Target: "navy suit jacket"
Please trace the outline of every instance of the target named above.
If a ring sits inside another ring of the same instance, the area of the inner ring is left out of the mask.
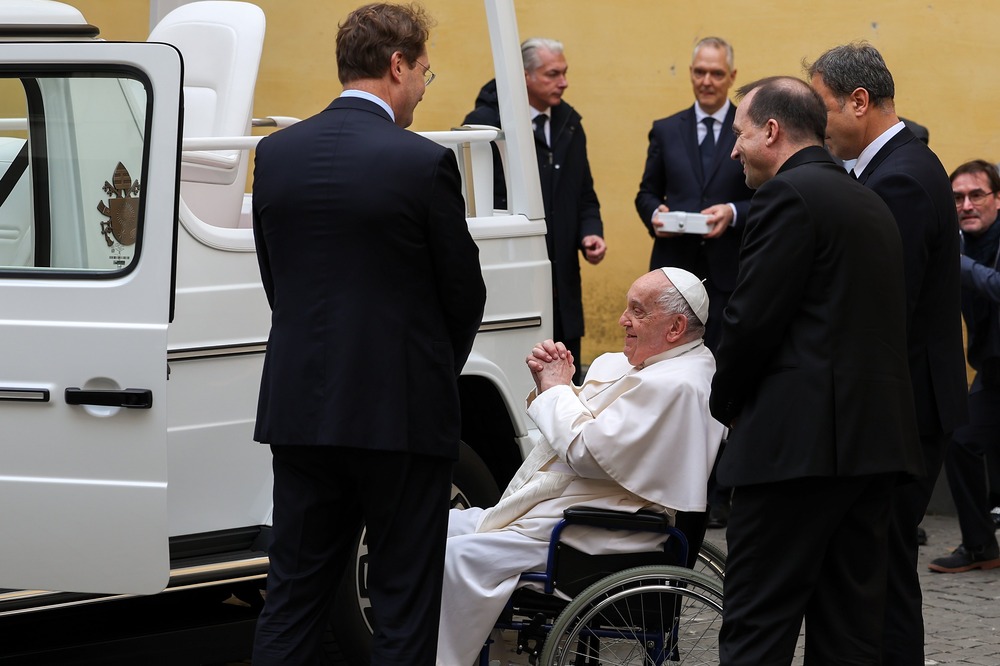
[[[683,267],[706,280],[710,291],[731,292],[736,282],[739,249],[752,191],[747,187],[740,163],[730,158],[735,142],[732,126],[737,106],[731,105],[721,129],[712,168],[708,174],[702,174],[701,160],[697,140],[697,120],[693,106],[669,117],[655,121],[649,134],[649,145],[645,169],[635,201],[636,209],[642,222],[654,240],[649,270],[665,266]],[[736,225],[725,231],[720,238],[706,240],[694,234],[671,238],[655,238],[652,225],[652,214],[663,203],[673,211],[697,212],[718,203],[734,203],[737,211]]]
[[[275,445],[323,445],[457,457],[460,428],[457,378],[469,354],[483,314],[485,293],[476,244],[469,233],[456,158],[451,151],[393,124],[385,110],[367,100],[342,96],[319,114],[262,139],[256,151],[253,191],[254,232],[263,283],[273,314],[261,385],[255,439]]]
[[[960,238],[956,212],[949,177],[935,154],[908,129],[904,128],[881,149],[859,176],[859,182],[875,191],[888,205],[897,223],[903,240],[907,303],[908,350],[911,377],[921,435],[940,435],[949,433],[966,420],[967,384],[961,325]]]
[[[717,472],[721,484],[739,486],[810,477],[837,477],[899,472],[915,475],[923,472],[906,358],[905,299],[902,244],[890,211],[879,197],[855,181],[819,145],[798,151],[753,195],[742,249],[738,282],[726,308],[710,402],[712,414],[724,424],[734,424]]]

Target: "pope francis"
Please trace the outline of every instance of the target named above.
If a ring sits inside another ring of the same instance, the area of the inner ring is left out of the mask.
[[[705,511],[707,483],[725,428],[710,416],[708,403],[715,362],[702,340],[708,311],[708,296],[700,280],[680,268],[662,268],[639,277],[628,290],[626,307],[618,322],[625,332],[624,351],[601,355],[592,364],[581,387],[571,385],[575,360],[561,343],[550,340],[537,344],[525,360],[537,386],[527,398],[527,411],[544,438],[527,457],[496,506],[450,512],[437,661],[438,666],[467,666],[474,663],[496,620],[517,586],[521,572],[544,569],[550,532],[568,507],[578,505],[629,511],[652,509],[672,516],[678,511]],[[617,533],[576,526],[565,531],[563,539],[579,549],[594,554],[656,549],[662,535]]]

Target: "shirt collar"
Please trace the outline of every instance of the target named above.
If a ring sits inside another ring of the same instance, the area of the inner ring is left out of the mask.
[[[889,128],[862,150],[853,168],[856,176],[860,176],[874,157],[882,147],[905,127],[904,123],[901,120]]]
[[[530,116],[530,120],[534,120],[537,116],[541,115],[545,115],[550,121],[551,119],[552,107],[550,107],[544,111],[539,111],[533,107],[529,103]]]
[[[713,114],[709,114],[704,111],[696,101],[694,106],[697,122],[701,123],[703,119],[710,116],[718,122],[720,126],[723,124],[729,111],[731,104],[730,100],[727,98],[723,106]]]
[[[634,367],[638,370],[649,366],[657,362],[677,357],[704,345],[703,338],[698,339],[672,348],[668,350],[649,357],[640,365]]]
[[[393,122],[395,122],[395,116],[391,108],[384,100],[377,96],[366,91],[355,89],[347,89],[342,92],[341,97],[352,97],[364,99],[372,102],[376,104],[386,111]]]

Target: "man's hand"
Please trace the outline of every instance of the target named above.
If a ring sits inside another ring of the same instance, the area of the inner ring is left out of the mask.
[[[666,212],[670,212],[670,210],[666,205],[660,204],[654,214],[652,222],[655,236],[661,238],[669,238],[682,236],[683,234],[678,232],[660,231],[661,224],[656,219],[656,213]]]
[[[572,378],[575,372],[574,360],[572,355],[563,343],[546,340],[535,345],[531,353],[527,356],[526,361],[536,385],[537,392],[541,393],[554,386],[561,385],[572,385]]]
[[[607,247],[603,237],[596,235],[589,235],[582,238],[582,243],[585,253],[585,257],[588,262],[595,265],[601,262],[605,255]]]
[[[711,206],[701,211],[701,214],[709,216],[707,223],[711,230],[702,237],[707,239],[711,239],[720,237],[732,223],[734,218],[734,213],[732,207],[726,203]]]

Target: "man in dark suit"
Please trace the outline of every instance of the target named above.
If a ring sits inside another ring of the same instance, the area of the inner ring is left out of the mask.
[[[947,450],[944,465],[959,521],[962,541],[952,554],[934,559],[929,565],[930,570],[941,573],[955,573],[1000,567],[1000,548],[995,533],[996,527],[990,511],[994,505],[989,492],[1000,490],[989,478],[990,463],[1000,457],[1000,224],[1000,176],[995,165],[981,159],[964,163],[955,169],[950,176],[962,237],[961,279],[962,283],[962,312],[966,327],[968,343],[967,363],[976,371],[969,393],[969,422],[956,430]]]
[[[650,262],[650,271],[665,266],[680,267],[704,279],[711,305],[704,343],[713,353],[718,348],[723,310],[735,285],[739,250],[752,191],[746,186],[739,164],[728,158],[736,141],[731,128],[737,110],[727,97],[737,75],[732,45],[719,37],[706,37],[695,45],[689,70],[695,101],[693,106],[671,116],[655,121],[650,132],[647,160],[635,203],[640,219],[654,239]],[[682,212],[699,212],[710,216],[711,231],[703,236],[662,231],[654,215],[671,210]],[[713,470],[709,483],[709,527],[726,528],[729,516],[731,489],[720,485]]]
[[[535,142],[547,229],[546,242],[552,273],[554,328],[553,338],[564,342],[576,361],[575,384],[581,384],[581,339],[585,332],[579,257],[582,253],[587,262],[595,265],[603,261],[607,248],[603,235],[603,225],[588,158],[586,139],[579,113],[562,99],[568,84],[566,75],[568,68],[562,43],[545,37],[524,40],[521,47],[530,112],[535,131]],[[495,79],[487,83],[477,97],[475,109],[466,116],[463,124],[477,124],[501,127]],[[506,209],[506,185],[498,152],[494,146],[495,207]]]
[[[253,206],[254,230],[263,284],[273,312],[261,386],[254,439],[272,445],[274,513],[266,602],[257,625],[253,664],[317,664],[332,595],[345,570],[354,538],[365,523],[369,553],[369,583],[375,627],[371,664],[434,664],[452,464],[457,455],[460,430],[457,378],[469,354],[482,316],[486,296],[476,248],[467,226],[456,158],[451,151],[406,130],[432,76],[427,55],[428,17],[417,7],[377,4],[356,9],[340,26],[336,47],[338,71],[345,93],[319,114],[261,140],[256,153]]]
[[[878,663],[884,602],[890,493],[897,476],[921,472],[912,394],[907,375],[902,245],[891,213],[879,197],[853,180],[822,148],[827,114],[819,97],[800,79],[777,77],[748,85],[734,121],[736,140],[733,156],[742,162],[748,186],[756,189],[748,214],[737,284],[725,312],[710,405],[714,416],[732,429],[718,472],[720,481],[735,488],[727,537],[729,549],[725,585],[726,601],[720,638],[722,665],[790,664],[803,618],[806,623],[806,662],[866,664]]]
[[[894,111],[894,80],[879,52],[867,43],[838,46],[821,55],[808,69],[812,84],[823,99],[828,112],[826,141],[832,153],[842,159],[858,159],[853,170],[860,182],[877,193],[891,209],[903,240],[907,304],[907,351],[918,420],[919,435],[926,473],[923,478],[896,488],[890,529],[889,590],[885,628],[883,664],[920,666],[924,663],[921,593],[917,571],[917,528],[925,513],[953,430],[966,419],[967,381],[963,351],[960,306],[959,228],[948,174],[932,151],[906,128]]]
[[[736,108],[727,97],[736,77],[732,47],[719,37],[710,37],[700,40],[695,47],[689,72],[696,101],[693,106],[671,116],[655,121],[650,132],[647,160],[635,202],[640,219],[654,239],[649,270],[665,266],[681,267],[706,280],[711,306],[705,343],[714,352],[718,344],[722,312],[735,284],[740,243],[752,192],[747,187],[738,164],[729,159],[735,140],[731,130]],[[699,212],[710,216],[711,231],[703,236],[660,231],[654,217],[656,213],[670,211]]]

